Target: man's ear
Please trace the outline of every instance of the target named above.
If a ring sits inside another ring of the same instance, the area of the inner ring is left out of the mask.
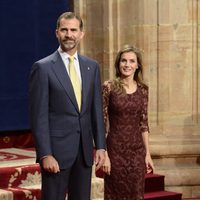
[[[85,33],[83,30],[81,33],[81,39],[84,37]]]
[[[55,34],[58,39],[58,30],[56,28],[55,33]]]

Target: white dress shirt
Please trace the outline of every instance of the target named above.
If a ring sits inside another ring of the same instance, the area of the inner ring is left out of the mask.
[[[58,49],[58,51],[65,65],[66,69],[69,75],[69,59],[70,55],[62,50],[60,46]],[[82,81],[81,76],[80,67],[78,59],[78,55],[77,52],[72,56],[74,57],[74,61],[75,69],[79,78],[81,86],[82,86]]]

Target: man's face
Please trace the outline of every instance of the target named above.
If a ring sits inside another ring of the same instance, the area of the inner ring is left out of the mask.
[[[56,36],[58,40],[63,51],[64,51],[72,55],[76,52],[78,45],[80,41],[83,37],[84,36],[84,32],[80,30],[80,22],[75,18],[71,19],[67,19],[63,18],[60,20],[60,24],[59,28],[56,29]]]

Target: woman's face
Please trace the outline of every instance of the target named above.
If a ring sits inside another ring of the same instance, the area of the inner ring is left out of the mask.
[[[119,68],[121,75],[123,78],[130,77],[134,77],[134,74],[137,68],[138,68],[137,57],[135,53],[133,52],[126,52],[122,54],[121,57],[119,64]]]

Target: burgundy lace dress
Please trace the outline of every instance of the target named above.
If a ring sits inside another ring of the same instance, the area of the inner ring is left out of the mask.
[[[106,82],[103,86],[104,121],[109,122],[109,126],[107,138],[107,149],[108,153],[111,163],[111,175],[106,175],[105,178],[104,196],[104,200],[142,200],[144,195],[144,180],[146,168],[145,163],[145,149],[142,137],[142,132],[149,131],[148,124],[147,110],[148,100],[148,90],[138,83],[137,89],[134,93],[130,94],[125,94],[117,92],[112,89],[112,82]]]

